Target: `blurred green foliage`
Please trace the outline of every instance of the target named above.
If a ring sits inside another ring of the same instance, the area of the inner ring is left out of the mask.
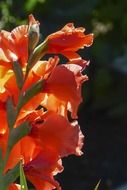
[[[95,36],[94,44],[91,48],[81,51],[82,56],[87,59],[91,58],[91,65],[88,70],[90,78],[90,85],[86,85],[87,91],[88,89],[87,96],[85,90],[83,95],[86,95],[86,102],[88,101],[92,109],[104,109],[108,110],[106,114],[113,116],[126,116],[127,112],[127,100],[126,102],[127,91],[125,87],[127,83],[127,25],[127,0],[118,1],[120,0],[78,0],[64,0],[60,1],[56,0],[24,0],[20,1],[10,0],[1,0],[0,3],[0,28],[3,29],[10,30],[17,25],[26,23],[28,15],[32,13],[39,20],[41,24],[42,39],[47,35],[57,30],[61,27],[68,22],[74,22],[76,26],[82,26],[86,27],[86,32],[94,32]]]

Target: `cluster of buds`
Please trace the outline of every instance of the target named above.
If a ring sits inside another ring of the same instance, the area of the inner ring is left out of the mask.
[[[76,29],[72,23],[67,24],[60,30],[48,36],[43,42],[38,45],[40,36],[39,27],[39,22],[30,14],[28,25],[22,25],[17,27],[10,32],[2,30],[0,33],[0,116],[1,120],[0,125],[0,190],[17,190],[22,189],[21,185],[14,183],[20,174],[19,169],[21,164],[27,180],[28,180],[32,183],[36,190],[50,190],[55,189],[60,190],[61,188],[59,184],[54,178],[55,175],[63,171],[62,158],[72,154],[79,156],[82,155],[82,149],[84,137],[77,122],[77,112],[79,104],[82,102],[81,89],[82,83],[88,79],[87,75],[82,75],[82,72],[89,63],[88,61],[82,59],[77,52],[79,49],[90,46],[93,42],[93,34],[89,34],[87,35],[84,33],[85,29],[81,27],[77,28]],[[65,56],[68,62],[61,64],[60,63],[59,53]],[[46,54],[55,54],[47,60],[42,60]],[[71,118],[71,123],[68,114]]]

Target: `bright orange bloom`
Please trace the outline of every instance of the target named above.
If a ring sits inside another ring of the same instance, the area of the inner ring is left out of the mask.
[[[70,59],[75,59],[81,57],[76,53],[75,52],[82,48],[87,47],[91,45],[92,45],[93,41],[93,34],[84,35],[85,28],[79,27],[80,28],[75,28],[73,24],[74,23],[68,23],[60,30],[59,31],[52,34],[47,37],[48,43],[48,53],[53,53],[66,55],[65,56]]]
[[[81,149],[83,145],[83,135],[80,130],[80,128],[77,123],[77,121],[75,124],[75,122],[71,124],[66,118],[55,113],[53,113],[49,115],[42,123],[33,125],[33,127],[30,135],[36,139],[38,144],[47,149],[50,149],[54,151],[58,154],[59,157],[62,157],[67,156],[71,154],[82,155]]]
[[[6,152],[7,145],[8,139],[8,135],[9,133],[7,121],[6,107],[5,103],[0,102],[0,115],[1,119],[0,126],[0,149],[2,149],[2,155],[4,156]]]
[[[10,79],[13,74],[14,76],[14,73],[10,70],[9,70],[4,66],[0,65],[0,101],[2,102],[6,102],[7,99],[9,95],[9,93],[6,88],[5,85],[9,79]]]
[[[23,90],[25,90],[40,79],[47,79],[48,77],[51,73],[54,68],[55,68],[59,61],[59,59],[56,55],[54,58],[50,57],[48,61],[38,61],[34,66],[29,73],[28,77],[27,78],[23,87]]]
[[[22,25],[17,27],[10,32],[3,30],[1,30],[0,35],[0,55],[1,53],[0,60],[0,65],[3,65],[7,67],[5,68],[12,68],[12,62],[16,61],[23,67],[25,67],[27,63],[28,59],[28,29],[31,26],[36,24],[39,25],[39,22],[34,19],[33,15],[29,15],[29,26],[28,28],[28,25]]]
[[[13,148],[10,154],[8,162],[6,166],[5,171],[6,171],[12,168],[23,158],[25,172],[27,177],[33,184],[37,190],[45,189],[45,190],[49,189],[50,190],[55,188],[60,189],[58,182],[54,180],[53,176],[62,171],[63,168],[59,161],[60,158],[71,154],[75,154],[79,156],[82,154],[81,149],[83,145],[83,136],[77,123],[70,124],[68,120],[62,116],[55,113],[45,114],[39,111],[38,114],[32,115],[25,119],[30,121],[32,126],[32,130],[30,134],[19,141]],[[28,143],[29,145],[29,150],[28,147]]]
[[[29,101],[24,107],[25,110],[29,110],[29,109],[32,105],[32,109],[35,109],[40,105],[44,106],[47,110],[56,112],[64,116],[68,115],[67,114],[67,110],[71,111],[72,113],[72,117],[75,118],[77,117],[77,111],[78,107],[82,100],[81,93],[81,84],[86,80],[88,80],[88,77],[86,75],[82,76],[81,72],[85,66],[89,62],[75,60],[63,65],[58,65],[57,67],[58,62],[58,58],[56,57],[54,58],[50,58],[49,61],[43,61],[37,62],[37,64],[32,68],[24,85],[23,89],[25,90],[38,80],[41,79],[46,79],[41,93],[36,96]],[[7,89],[11,92],[16,92],[13,97],[17,97],[18,91],[14,90],[14,81],[13,83],[13,89],[12,91],[11,85],[6,84]],[[10,83],[12,80],[11,78]],[[73,64],[76,63],[78,64]],[[81,64],[82,66],[79,65]]]
[[[23,25],[18,27],[17,27],[10,32],[9,32],[2,30],[0,33],[0,51],[2,56],[0,56],[0,65],[3,65],[7,67],[8,68],[12,68],[12,62],[17,61],[22,65],[20,66],[25,66],[27,62],[28,56],[28,35],[27,33],[28,27],[27,25]]]
[[[8,91],[8,97],[12,97],[13,102],[16,107],[19,97],[19,89],[17,85],[15,76],[13,72],[12,73],[11,77],[7,80],[4,86],[6,90],[7,93]]]
[[[81,150],[83,146],[84,137],[76,120],[74,122],[70,122],[68,118],[68,112],[71,112],[71,119],[77,119],[77,113],[78,107],[82,100],[81,91],[82,83],[88,79],[87,75],[82,75],[82,72],[89,63],[89,61],[85,61],[76,53],[79,49],[90,46],[93,42],[93,34],[84,34],[85,28],[75,28],[72,23],[67,24],[59,31],[50,35],[46,39],[46,48],[43,47],[43,43],[35,49],[39,39],[39,22],[34,19],[33,15],[29,15],[29,24],[20,26],[9,32],[1,30],[0,35],[0,113],[1,117],[0,132],[0,148],[2,152],[3,159],[6,153],[10,128],[8,127],[7,114],[7,108],[6,104],[9,97],[12,99],[15,109],[18,107],[19,97],[23,98],[28,95],[27,99],[32,98],[21,107],[13,127],[14,129],[24,122],[27,121],[31,130],[29,134],[19,140],[11,149],[4,171],[5,173],[15,167],[15,166],[22,158],[23,162],[23,165],[26,177],[33,185],[38,190],[50,190],[54,189],[61,190],[59,183],[54,178],[55,174],[62,172],[63,168],[61,159],[72,154],[79,156],[83,154]],[[48,53],[61,54],[67,57],[70,60],[65,64],[60,65],[58,56],[43,61],[39,60],[41,53]],[[13,70],[13,61],[20,65],[23,72],[23,86],[21,82],[21,89],[17,83],[17,79]],[[43,80],[42,90],[36,88],[35,91],[39,93],[32,97],[32,95],[28,93],[28,89],[34,84]],[[7,190],[19,190],[21,187],[16,184],[10,184]],[[29,55],[34,56],[30,59]],[[39,52],[43,50],[44,52]],[[29,65],[27,66],[27,61]]]
[[[82,67],[78,65],[74,64],[67,64],[63,65],[59,65],[55,68],[50,76],[45,83],[44,89],[44,93],[45,92],[48,94],[49,98],[47,98],[47,102],[43,102],[45,103],[42,105],[46,106],[47,105],[46,109],[51,109],[50,106],[54,109],[53,104],[58,111],[61,106],[65,108],[63,111],[64,116],[65,116],[68,109],[72,112],[72,117],[75,118],[77,117],[77,111],[78,107],[82,100],[81,93],[81,85],[83,81],[88,80],[88,78],[85,74],[85,76],[81,75]]]
[[[12,168],[22,159],[24,163],[24,169],[26,176],[33,184],[37,190],[46,189],[44,190],[50,189],[48,190],[54,189],[55,186],[56,188],[60,190],[60,188],[58,182],[54,180],[53,176],[62,171],[63,169],[57,153],[51,149],[45,149],[41,147],[36,145],[34,141],[35,141],[35,138],[31,139],[33,138],[26,136],[28,137],[25,137],[16,144],[13,148],[10,154],[10,155],[5,171],[6,171]],[[10,189],[13,190],[13,189],[14,188]],[[28,147],[29,144],[29,149]]]
[[[49,190],[54,189],[61,190],[61,189],[58,182],[52,177],[58,173],[62,172],[63,168],[59,159],[58,155],[51,149],[42,149],[42,153],[41,151],[40,154],[36,155],[38,156],[30,162],[24,166],[24,170],[27,178],[31,181],[31,183],[35,186],[36,190]]]
[[[27,136],[23,138],[22,138],[12,149],[10,153],[10,155],[8,161],[6,165],[5,171],[6,171],[13,168],[21,159],[23,160],[24,164],[26,164],[36,157],[38,153],[39,153],[41,148],[37,147],[35,143],[33,138]],[[29,150],[28,147],[28,143],[29,145]]]

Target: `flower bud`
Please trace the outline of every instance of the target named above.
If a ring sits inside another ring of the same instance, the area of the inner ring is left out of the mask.
[[[33,50],[36,46],[39,40],[40,35],[39,22],[34,19],[33,15],[29,15],[29,21],[28,36],[28,46],[29,54],[31,54]]]

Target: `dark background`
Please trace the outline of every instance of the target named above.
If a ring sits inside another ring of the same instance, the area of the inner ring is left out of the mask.
[[[41,31],[42,34],[41,39],[42,40],[49,34],[55,32],[69,22],[74,22],[76,27],[81,26],[86,27],[86,33],[94,32],[95,38],[93,46],[80,51],[80,53],[84,59],[90,59],[91,61],[90,65],[85,72],[89,77],[89,81],[84,84],[82,94],[83,92],[84,101],[79,110],[79,123],[85,136],[84,155],[80,157],[71,156],[63,160],[63,164],[65,167],[64,173],[58,175],[57,177],[62,186],[63,190],[67,190],[71,189],[76,190],[93,190],[98,181],[101,180],[100,190],[111,190],[127,182],[127,154],[126,150],[127,144],[127,82],[127,0],[3,0],[5,1],[0,0],[0,29],[12,30],[15,26],[26,23],[27,17],[30,13],[34,14],[35,18],[40,21]]]

